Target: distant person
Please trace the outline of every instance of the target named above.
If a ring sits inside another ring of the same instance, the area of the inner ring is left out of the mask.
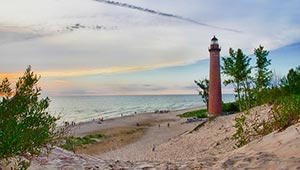
[[[168,123],[167,126],[170,127],[170,123]]]
[[[152,151],[153,152],[154,152],[156,148],[155,144],[153,144]]]

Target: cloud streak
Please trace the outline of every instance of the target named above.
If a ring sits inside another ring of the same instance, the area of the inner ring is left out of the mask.
[[[64,77],[76,77],[92,75],[105,74],[125,73],[132,72],[149,70],[154,69],[171,66],[171,63],[170,65],[164,64],[160,64],[156,65],[141,66],[121,67],[117,67],[103,68],[95,69],[75,70],[62,70],[52,71],[54,70],[48,71],[37,71],[37,74],[39,74],[43,76],[44,77],[57,77],[55,78]],[[19,72],[17,73],[0,73],[0,79],[2,79],[6,77],[10,79],[16,79],[22,75],[24,73]]]
[[[116,6],[133,9],[136,10],[148,13],[158,15],[160,16],[173,18],[184,21],[199,25],[216,29],[228,31],[238,33],[242,33],[242,31],[230,28],[228,28],[212,25],[197,21],[193,19],[177,15],[173,14],[166,13],[158,11],[151,9],[141,7],[125,3],[117,2],[118,1],[100,0],[94,0],[98,2],[99,2]]]

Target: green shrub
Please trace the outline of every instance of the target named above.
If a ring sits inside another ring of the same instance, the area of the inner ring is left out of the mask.
[[[239,106],[238,102],[231,102],[229,103],[222,103],[222,111],[224,112],[228,112],[226,113],[232,114],[238,112],[239,112]]]
[[[298,122],[300,118],[300,96],[298,95],[294,95],[292,96],[287,96],[280,99],[275,102],[274,107],[274,113],[272,119],[273,130],[283,130],[289,126],[294,124]]]
[[[69,137],[65,137],[64,140],[65,141],[64,144],[62,144],[59,146],[67,150],[75,152],[75,148],[79,147],[83,147],[84,145],[93,144],[97,142],[97,140],[102,138],[105,137],[103,134],[96,134],[94,135],[89,135],[82,137],[72,137],[74,136]]]
[[[193,117],[202,118],[206,118],[208,117],[207,112],[207,110],[206,109],[203,109],[199,110],[188,112],[178,115],[176,115],[182,118],[188,118]]]
[[[235,146],[237,147],[241,147],[249,143],[250,141],[250,137],[249,124],[247,122],[246,117],[244,113],[240,114],[242,115],[236,117],[234,126],[236,129],[235,133],[233,134],[232,139],[236,140],[236,142]]]
[[[0,160],[8,160],[4,163],[9,163],[12,159],[16,164],[15,169],[26,169],[30,164],[32,158],[37,155],[41,154],[41,153],[45,147],[48,152],[51,148],[51,144],[55,138],[56,140],[57,134],[55,131],[57,118],[54,117],[49,114],[46,109],[48,108],[50,100],[47,98],[39,99],[41,92],[41,88],[37,87],[39,77],[31,72],[31,67],[29,66],[26,70],[23,76],[17,80],[14,92],[10,87],[10,83],[6,77],[0,86],[0,93],[3,97],[0,101]]]
[[[296,95],[292,95],[294,96],[285,96],[276,100],[273,106],[273,110],[270,112],[271,116],[269,120],[267,121],[263,121],[260,127],[256,129],[256,134],[257,136],[261,136],[266,135],[275,131],[281,131],[292,125],[297,123],[300,119],[300,96]]]
[[[271,117],[266,120],[258,120],[258,116],[254,112],[251,119],[251,115],[243,113],[235,118],[235,122],[234,127],[236,128],[236,132],[234,133],[232,138],[237,141],[235,146],[240,147],[250,142],[252,138],[260,137],[266,135],[275,131],[280,131],[284,130],[288,127],[299,122],[300,118],[300,95],[293,95],[291,96],[285,96],[275,101],[273,108],[270,113]]]

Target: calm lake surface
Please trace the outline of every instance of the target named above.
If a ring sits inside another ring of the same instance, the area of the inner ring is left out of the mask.
[[[157,110],[179,110],[189,108],[204,106],[202,99],[199,95],[139,95],[137,96],[86,96],[50,97],[51,101],[49,111],[53,115],[60,115],[61,118],[58,123],[62,123],[63,121],[67,121],[84,122],[103,117],[104,119],[122,116],[134,114],[136,112],[138,114],[148,112],[153,112]],[[234,101],[234,94],[222,94],[223,102],[229,102]]]

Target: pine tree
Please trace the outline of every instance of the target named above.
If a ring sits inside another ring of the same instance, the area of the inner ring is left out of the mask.
[[[203,99],[203,101],[206,105],[208,111],[209,97],[209,80],[207,79],[202,79],[204,80],[195,81],[197,80],[193,81],[198,85],[201,90],[200,89],[199,94]]]
[[[250,58],[243,53],[241,49],[239,49],[235,52],[231,47],[229,50],[229,54],[230,56],[226,58],[222,57],[223,64],[221,67],[222,73],[229,76],[229,79],[225,80],[224,83],[225,85],[234,84],[235,86],[236,97],[238,98],[239,107],[240,111],[241,111],[243,107],[242,101],[243,97],[245,100],[244,104],[245,104],[244,108],[250,108],[249,102],[250,98],[249,99],[250,89],[250,82],[251,76],[250,78],[251,71],[250,62],[251,58]]]
[[[47,111],[50,101],[48,97],[40,99],[39,97],[41,93],[41,88],[36,86],[40,78],[32,72],[30,65],[26,70],[24,74],[17,82],[14,90],[10,89],[10,84],[7,78],[3,80],[0,86],[0,94],[3,96],[0,102],[0,160],[9,160],[14,159],[16,163],[16,169],[26,169],[30,164],[30,160],[35,156],[40,154],[45,149],[51,149],[44,146],[51,146],[51,141],[57,137],[56,128],[56,118],[50,115]],[[0,165],[4,162],[0,161]]]
[[[255,92],[256,105],[259,105],[261,100],[261,91],[269,86],[272,76],[272,71],[268,69],[268,67],[271,63],[271,59],[267,59],[267,57],[269,53],[268,51],[264,50],[264,47],[260,45],[258,48],[254,49],[254,53],[256,57],[256,70],[255,79],[254,81],[255,85],[254,94]]]

